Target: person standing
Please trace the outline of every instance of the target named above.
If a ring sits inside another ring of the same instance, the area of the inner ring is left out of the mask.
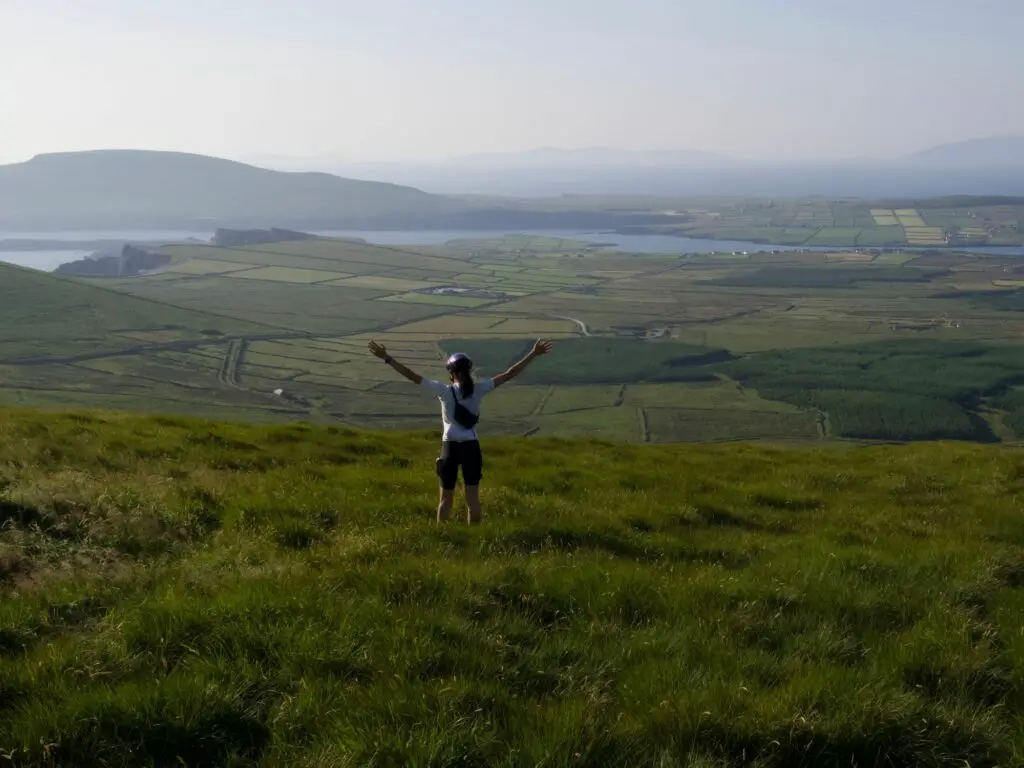
[[[527,355],[504,372],[492,378],[476,381],[472,378],[473,362],[465,353],[456,353],[450,356],[445,364],[450,378],[447,383],[426,379],[389,355],[384,345],[371,341],[368,346],[369,351],[411,382],[435,395],[440,402],[443,431],[441,452],[436,462],[436,471],[440,481],[440,498],[437,511],[437,522],[444,522],[449,519],[459,474],[461,468],[470,525],[479,523],[483,517],[478,488],[483,476],[483,457],[476,429],[480,416],[481,401],[488,394],[519,375],[535,358],[549,353],[554,345],[546,340],[538,340]]]

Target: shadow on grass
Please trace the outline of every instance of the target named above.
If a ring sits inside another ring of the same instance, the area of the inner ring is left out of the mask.
[[[717,507],[704,505],[697,507],[696,514],[705,525],[712,527],[733,527],[752,532],[763,532],[766,528],[760,523],[737,515],[727,510]]]
[[[792,766],[888,766],[904,768],[929,765],[996,766],[1009,756],[1007,745],[995,734],[987,734],[974,723],[955,718],[944,717],[925,708],[916,712],[877,713],[880,722],[858,734],[824,731],[808,726],[788,725],[783,729],[768,729],[757,733],[745,732],[730,724],[706,721],[695,733],[678,733],[677,743],[690,743],[730,765],[755,765],[773,768],[788,768]]]
[[[825,503],[820,500],[811,498],[793,498],[772,494],[759,493],[752,498],[756,505],[782,511],[813,511],[822,509]]]
[[[10,524],[14,524],[25,527],[35,524],[39,524],[43,520],[43,516],[39,509],[35,507],[6,500],[0,500],[0,527]]]
[[[47,764],[89,767],[114,765],[211,766],[253,764],[270,742],[270,732],[266,724],[249,714],[225,707],[217,711],[206,713],[190,724],[170,722],[146,722],[134,713],[110,713],[78,722],[62,735],[58,746],[49,748]]]
[[[984,707],[1002,706],[1014,696],[1017,687],[1014,678],[1014,670],[1007,660],[990,659],[977,668],[966,671],[952,669],[942,665],[927,663],[915,664],[904,669],[903,676],[904,684],[911,692],[934,699],[954,698],[964,696]]]
[[[0,627],[0,659],[20,655],[30,650],[39,643],[52,638],[62,632],[80,627],[106,614],[113,602],[110,598],[85,596],[78,600],[51,604],[46,610],[45,615],[37,615],[29,622],[20,626]]]
[[[35,644],[38,639],[36,633],[27,628],[22,627],[14,628],[9,628],[5,627],[0,629],[0,659],[7,657],[13,657],[22,654],[29,647]]]
[[[718,565],[730,570],[737,570],[749,566],[753,559],[750,554],[731,550],[698,548],[690,545],[666,541],[659,543],[646,541],[634,533],[592,529],[546,528],[531,528],[506,535],[494,537],[490,542],[490,549],[517,554],[530,554],[548,551],[571,553],[586,551],[599,552],[627,560],[646,563],[663,562],[680,562]]]

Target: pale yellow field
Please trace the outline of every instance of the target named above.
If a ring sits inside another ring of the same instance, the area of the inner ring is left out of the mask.
[[[900,224],[905,228],[919,229],[927,227],[926,223],[920,218],[911,218],[900,218]]]
[[[932,227],[926,226],[922,221],[920,225],[909,225],[909,219],[904,221],[904,229],[906,238],[909,244],[926,245],[945,245],[945,235],[944,230],[940,227]]]
[[[905,214],[897,212],[897,216],[900,224],[907,228],[918,228],[927,227],[926,222],[916,213],[909,213]]]
[[[870,212],[877,226],[891,226],[898,225],[899,221],[893,211],[889,209],[871,209]]]
[[[276,282],[282,282],[308,284],[325,282],[349,277],[350,273],[324,271],[284,267],[270,266],[233,273],[229,276],[235,278],[255,279]]]

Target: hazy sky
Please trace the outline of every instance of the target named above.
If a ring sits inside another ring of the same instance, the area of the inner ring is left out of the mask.
[[[500,0],[0,0],[0,162],[22,160],[41,152],[109,147],[171,149],[235,157],[259,155],[329,156],[344,160],[424,159],[547,146],[703,149],[765,159],[899,154],[941,142],[994,135],[1024,134],[1024,0]]]

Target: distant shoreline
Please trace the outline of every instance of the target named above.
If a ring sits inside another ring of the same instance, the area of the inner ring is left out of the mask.
[[[601,248],[640,253],[657,243],[657,252],[675,252],[674,243],[679,242],[678,252],[699,252],[771,249],[817,251],[856,250],[871,251],[928,251],[963,252],[1024,257],[1024,244],[979,245],[938,244],[925,246],[893,243],[883,245],[831,244],[827,246],[803,245],[776,242],[769,238],[731,239],[704,233],[695,235],[682,231],[658,231],[654,228],[633,225],[628,227],[569,230],[562,228],[522,228],[450,229],[436,228],[318,231],[309,232],[326,237],[345,237],[362,238],[385,245],[434,245],[458,239],[489,239],[511,234],[525,234],[586,240],[589,248]],[[90,232],[69,232],[62,238],[59,232],[16,232],[14,237],[6,237],[0,231],[0,253],[19,254],[70,252],[85,254],[108,254],[118,252],[127,244],[145,248],[179,244],[209,244],[213,232],[155,230],[151,231],[124,231],[124,237],[117,237],[117,231],[95,232],[100,237],[80,237]]]

